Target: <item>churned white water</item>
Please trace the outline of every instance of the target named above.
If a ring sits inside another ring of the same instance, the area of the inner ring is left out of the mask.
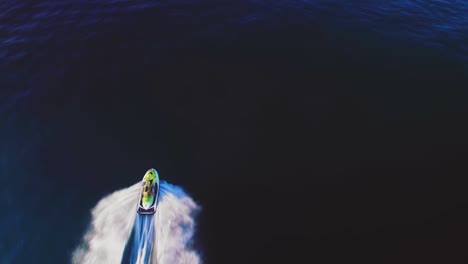
[[[190,248],[195,228],[194,214],[198,211],[199,207],[181,188],[162,181],[160,185],[159,201],[156,214],[148,216],[139,216],[136,211],[141,184],[138,183],[128,188],[117,191],[103,198],[92,210],[92,219],[90,225],[83,238],[81,243],[72,254],[72,263],[94,264],[135,263],[180,264],[201,264],[199,253]],[[128,257],[123,255],[126,245],[131,249]]]

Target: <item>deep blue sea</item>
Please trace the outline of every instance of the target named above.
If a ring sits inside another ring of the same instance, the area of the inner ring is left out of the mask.
[[[468,2],[459,0],[447,1],[236,1],[232,0],[168,1],[94,1],[73,0],[69,1],[0,1],[0,263],[68,263],[90,221],[90,210],[103,196],[138,182],[148,168],[156,167],[162,179],[181,186],[202,206],[194,246],[201,251],[205,263],[338,263],[344,260],[365,263],[463,263],[467,244],[468,196],[462,180],[467,171],[468,149]]]

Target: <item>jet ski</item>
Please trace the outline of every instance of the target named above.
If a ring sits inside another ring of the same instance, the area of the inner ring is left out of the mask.
[[[140,214],[155,214],[158,199],[159,185],[159,177],[157,172],[155,169],[151,169],[146,172],[143,178],[138,206],[137,212]]]

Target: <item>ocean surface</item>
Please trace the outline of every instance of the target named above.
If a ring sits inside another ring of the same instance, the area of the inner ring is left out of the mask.
[[[157,168],[161,179],[182,187],[201,207],[196,224],[193,248],[199,252],[204,263],[338,263],[344,260],[365,263],[463,263],[467,244],[468,197],[463,180],[467,174],[468,147],[468,3],[464,1],[233,1],[139,1],[0,1],[0,263],[69,263],[92,220],[91,211],[102,198],[118,190],[132,186],[151,167]]]

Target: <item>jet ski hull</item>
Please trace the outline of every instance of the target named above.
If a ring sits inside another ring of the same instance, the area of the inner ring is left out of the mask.
[[[155,214],[158,200],[159,186],[159,178],[158,174],[155,169],[151,169],[146,172],[145,177],[143,177],[138,206],[137,212],[140,214]]]

